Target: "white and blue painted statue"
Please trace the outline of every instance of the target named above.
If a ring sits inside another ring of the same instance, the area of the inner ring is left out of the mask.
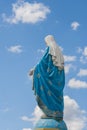
[[[53,36],[51,35],[49,35],[45,37],[45,40],[47,47],[45,51],[45,53],[38,64],[33,68],[35,69],[30,71],[30,75],[34,74],[33,75],[33,88],[36,98],[36,102],[37,100],[38,105],[43,112],[44,114],[41,118],[36,125],[34,129],[42,129],[47,130],[47,128],[61,130],[67,130],[67,128],[63,120],[64,102],[63,95],[63,91],[65,83],[64,63],[64,60],[63,55],[59,47],[56,43]]]

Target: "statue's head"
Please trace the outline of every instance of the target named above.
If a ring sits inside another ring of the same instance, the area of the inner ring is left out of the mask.
[[[55,42],[54,37],[51,35],[47,35],[45,38],[46,45],[49,45],[50,43]]]

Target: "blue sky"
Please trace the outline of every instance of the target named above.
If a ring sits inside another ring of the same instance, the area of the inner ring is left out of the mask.
[[[39,61],[43,54],[46,47],[44,39],[48,34],[52,34],[55,38],[56,41],[59,45],[64,55],[65,63],[66,85],[65,83],[64,96],[65,105],[64,114],[64,119],[66,122],[69,130],[87,130],[87,105],[86,101],[87,97],[87,35],[87,13],[86,15],[87,9],[87,0],[82,1],[76,0],[70,1],[72,0],[65,0],[67,1],[59,0],[24,0],[26,1],[20,0],[17,1],[13,0],[6,1],[4,0],[0,0],[0,60],[1,58],[0,67],[0,130],[32,130],[33,126],[39,117],[42,113],[37,106],[34,94],[32,90],[32,81],[30,77],[28,77],[28,73],[31,68]]]

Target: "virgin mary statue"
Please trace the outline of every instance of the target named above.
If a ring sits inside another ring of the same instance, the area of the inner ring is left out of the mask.
[[[38,105],[42,111],[43,111],[44,115],[43,117],[48,118],[52,118],[58,120],[63,120],[63,111],[64,107],[63,92],[64,87],[65,83],[64,65],[64,59],[61,51],[58,45],[55,41],[53,36],[51,35],[49,35],[45,37],[45,40],[47,47],[43,56],[39,62],[35,67],[34,70],[29,71],[31,76],[33,73],[33,88],[36,98],[36,102],[37,100]]]

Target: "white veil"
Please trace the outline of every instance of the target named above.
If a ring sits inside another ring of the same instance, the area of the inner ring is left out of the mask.
[[[53,36],[51,35],[49,35],[45,37],[45,41],[47,45],[48,47],[49,45],[50,51],[49,49],[49,54],[53,55],[52,56],[53,64],[54,64],[56,67],[57,65],[60,70],[64,69],[64,58],[62,53],[59,47],[56,43]]]

